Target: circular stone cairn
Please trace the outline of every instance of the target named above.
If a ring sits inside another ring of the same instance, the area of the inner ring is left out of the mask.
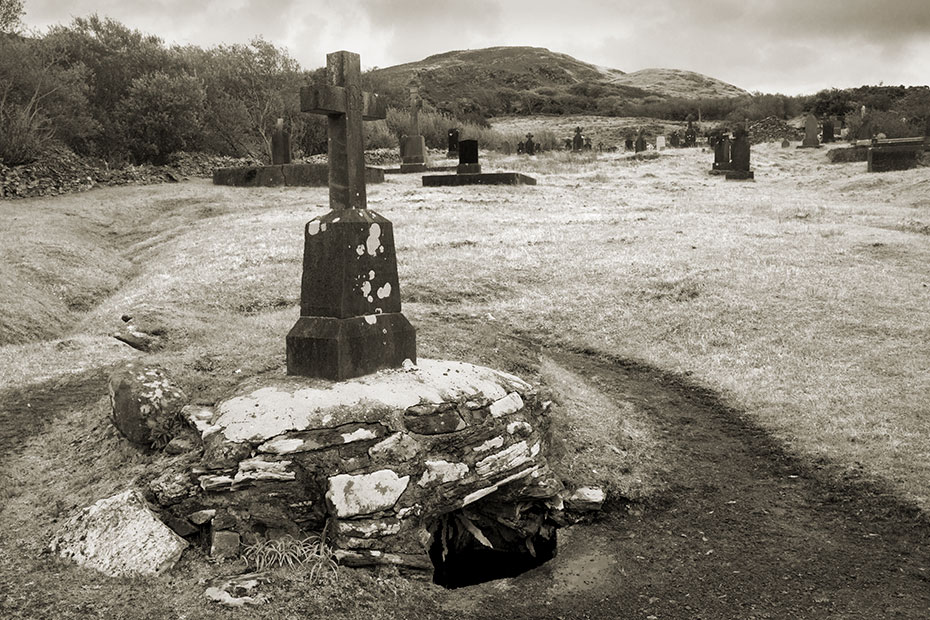
[[[183,413],[200,432],[205,449],[200,464],[184,473],[195,487],[190,493],[171,494],[161,505],[172,517],[209,526],[211,541],[237,539],[246,545],[287,534],[299,538],[325,529],[340,562],[347,565],[391,564],[424,571],[435,568],[434,581],[456,571],[453,561],[495,564],[507,553],[530,568],[554,556],[562,486],[547,464],[549,406],[532,386],[514,375],[461,362],[420,360],[419,365],[387,370],[342,382],[302,377],[261,378],[245,382],[233,396],[210,407],[186,407]],[[179,472],[166,472],[176,480]]]

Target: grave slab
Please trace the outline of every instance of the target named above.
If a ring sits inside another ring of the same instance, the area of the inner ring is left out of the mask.
[[[461,174],[451,175],[426,175],[422,177],[424,187],[449,186],[476,185],[536,185],[537,181],[533,178],[519,173],[511,172],[495,173]]]
[[[275,187],[280,186],[303,187],[323,187],[328,185],[328,165],[319,163],[291,163],[280,165],[237,167],[216,169],[213,173],[213,184],[240,187]],[[366,182],[374,184],[384,182],[384,170],[377,167],[366,167],[365,172]]]

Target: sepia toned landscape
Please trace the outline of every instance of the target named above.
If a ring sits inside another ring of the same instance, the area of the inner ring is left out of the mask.
[[[589,19],[593,63],[513,37],[475,38],[466,23],[494,30],[513,8],[479,3],[471,17],[438,7],[390,7],[407,20],[377,40],[398,45],[381,56],[331,50],[305,68],[278,39],[186,39],[166,40],[96,14],[34,29],[58,9],[0,0],[0,498],[0,619],[119,619],[626,618],[916,618],[930,616],[930,192],[930,86],[850,85],[842,66],[815,92],[801,90],[808,68],[798,67],[794,95],[760,91],[691,70],[707,60],[691,39],[702,18],[687,9],[656,17],[672,4],[629,11],[631,23],[676,25],[683,69],[611,67],[603,25]],[[892,23],[918,54],[921,10],[902,0],[877,23],[861,5],[827,15],[832,26],[881,38]],[[460,27],[461,49],[398,40],[419,22]],[[386,7],[350,5],[340,13],[359,22],[345,42],[362,44],[371,19],[384,24]],[[720,24],[785,28],[778,15],[759,5],[755,13],[719,13]],[[774,84],[784,79],[763,28],[758,48],[727,71],[765,58]],[[578,9],[620,24],[614,9],[581,2]],[[232,8],[218,31],[240,24],[249,2]],[[816,38],[785,41],[786,59]],[[527,16],[526,25],[548,30],[550,17]],[[200,27],[201,9],[190,7],[190,29]],[[293,19],[307,7],[278,7]]]

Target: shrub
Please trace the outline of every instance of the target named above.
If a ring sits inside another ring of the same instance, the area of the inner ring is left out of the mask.
[[[202,80],[184,73],[174,76],[161,72],[154,72],[134,80],[128,94],[120,103],[116,113],[128,139],[128,146],[136,161],[150,161],[157,164],[165,163],[169,155],[176,151],[195,148],[201,129],[204,113],[204,93]]]
[[[0,162],[11,167],[36,161],[51,140],[52,130],[48,120],[39,108],[36,96],[24,105],[15,104],[8,99],[7,92],[0,99]]]

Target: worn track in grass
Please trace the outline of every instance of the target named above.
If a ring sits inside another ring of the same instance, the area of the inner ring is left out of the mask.
[[[633,401],[648,411],[665,438],[672,469],[669,489],[643,505],[611,504],[597,523],[576,526],[562,533],[558,558],[520,577],[454,591],[446,601],[451,611],[475,618],[641,618],[647,619],[816,618],[930,618],[930,526],[922,515],[873,484],[853,481],[837,482],[835,476],[786,454],[771,438],[709,393],[660,372],[590,355],[574,353],[549,354],[558,363],[588,378],[613,399]]]

